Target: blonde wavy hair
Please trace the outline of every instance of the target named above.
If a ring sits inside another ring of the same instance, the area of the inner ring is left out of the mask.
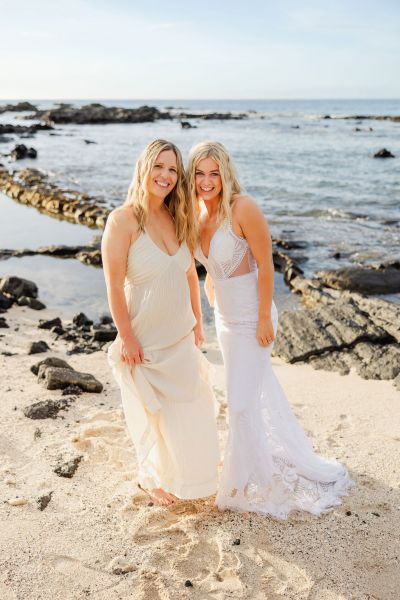
[[[160,153],[167,150],[173,151],[176,157],[177,165],[177,184],[166,197],[164,202],[174,221],[176,234],[179,244],[186,242],[191,252],[193,252],[197,242],[197,222],[195,208],[195,204],[188,193],[186,178],[182,157],[178,148],[172,143],[162,139],[156,139],[147,145],[137,160],[132,181],[129,187],[124,205],[132,206],[140,233],[144,231],[148,215],[148,183],[150,175]]]
[[[199,213],[199,202],[197,197],[195,176],[198,163],[205,158],[211,158],[218,164],[222,186],[222,191],[221,200],[217,217],[217,222],[221,224],[226,223],[231,217],[231,207],[235,199],[234,196],[241,193],[241,187],[237,177],[236,170],[229,154],[223,144],[213,141],[207,141],[198,144],[191,149],[189,156],[188,169],[187,167],[189,194],[196,208],[197,217]]]

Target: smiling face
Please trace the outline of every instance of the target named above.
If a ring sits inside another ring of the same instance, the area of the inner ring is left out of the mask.
[[[174,189],[178,179],[178,175],[177,158],[173,150],[164,150],[159,153],[148,178],[147,188],[150,195],[165,199],[164,198]]]
[[[220,197],[222,190],[222,183],[220,171],[218,164],[215,160],[209,157],[210,158],[205,158],[199,161],[196,166],[195,172],[196,194],[200,198],[205,202],[218,199]]]

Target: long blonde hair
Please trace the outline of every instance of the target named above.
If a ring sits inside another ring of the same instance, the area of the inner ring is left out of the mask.
[[[241,194],[241,187],[239,183],[234,165],[224,145],[218,142],[211,141],[207,141],[198,144],[191,149],[189,156],[188,169],[188,184],[190,196],[198,214],[199,210],[199,204],[196,192],[195,174],[198,163],[205,158],[211,158],[218,164],[221,178],[222,188],[221,201],[217,217],[217,223],[225,223],[231,218],[231,206],[234,200],[234,194]]]
[[[175,186],[167,196],[164,201],[174,221],[176,234],[179,244],[186,242],[189,248],[193,252],[197,242],[197,224],[195,214],[195,205],[188,193],[185,172],[182,157],[178,148],[172,143],[162,139],[156,139],[147,145],[137,160],[132,181],[129,187],[124,205],[132,206],[138,225],[139,232],[144,231],[148,215],[148,183],[149,177],[160,153],[167,150],[173,151],[176,157],[177,165],[177,182]]]

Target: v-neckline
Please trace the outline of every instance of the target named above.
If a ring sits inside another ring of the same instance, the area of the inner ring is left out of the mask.
[[[217,227],[210,239],[208,251],[207,256],[204,252],[202,246],[200,241],[200,249],[205,259],[208,260],[210,255],[211,245],[218,231],[220,230],[221,226],[221,225]]]
[[[180,251],[183,245],[183,243],[179,246],[177,251],[173,254],[170,254],[161,249],[155,242],[147,231],[146,228],[144,231],[145,235],[149,238],[150,242],[164,255],[169,258],[173,258],[177,256],[177,255]]]

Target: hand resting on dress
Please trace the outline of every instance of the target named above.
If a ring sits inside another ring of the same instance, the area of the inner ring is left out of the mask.
[[[123,362],[133,366],[133,365],[140,364],[144,362],[144,354],[143,349],[139,342],[132,336],[131,338],[123,340],[122,341],[121,357]]]
[[[272,321],[271,316],[265,316],[267,317],[260,318],[257,325],[256,336],[258,341],[260,345],[264,347],[270,345],[274,341],[275,337],[273,325]]]

